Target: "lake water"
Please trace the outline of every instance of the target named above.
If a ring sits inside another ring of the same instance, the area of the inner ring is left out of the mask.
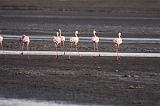
[[[12,99],[0,98],[0,106],[97,106],[97,105],[91,105],[87,104],[89,105],[85,105],[71,104],[66,104],[63,102],[57,101],[59,102],[51,101],[47,101],[33,100],[18,99]],[[111,105],[106,105],[109,106],[113,106]],[[98,106],[101,106],[99,104]]]

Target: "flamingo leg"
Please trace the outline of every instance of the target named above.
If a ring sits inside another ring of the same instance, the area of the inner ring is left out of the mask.
[[[62,51],[63,48],[61,47],[63,46],[62,42],[59,44]]]
[[[99,51],[99,43],[97,41],[96,46],[96,50]],[[100,57],[100,54],[99,55]]]
[[[29,46],[29,42],[27,42],[26,46],[27,48],[27,52],[28,62],[28,64],[30,59],[28,54]]]
[[[116,53],[117,55],[116,60],[119,61],[120,57],[119,57],[118,44],[116,44]]]
[[[23,55],[24,43],[22,43],[21,52],[22,50],[21,55]]]
[[[121,46],[119,45],[118,44],[118,49],[121,50]]]
[[[99,51],[99,45],[100,44],[96,43],[96,50]]]
[[[116,60],[119,61],[118,52],[117,48],[116,51],[117,55]]]
[[[95,43],[93,42],[94,52],[95,50]]]
[[[65,45],[64,46],[64,41],[62,43],[63,45],[63,49]]]
[[[29,43],[26,44],[27,50],[28,52],[29,49]]]
[[[93,47],[95,49],[93,49],[95,53],[96,49],[96,44],[97,43],[93,42]],[[96,59],[96,56],[93,56],[94,60]]]
[[[78,48],[77,44],[75,44],[75,48],[78,53]]]
[[[3,46],[2,42],[0,43],[1,45],[2,50],[3,50]]]
[[[119,44],[117,44],[117,48],[119,51]]]
[[[78,48],[78,46],[79,45],[75,44],[76,48],[77,53],[78,51],[79,56],[80,56]]]
[[[71,42],[71,46],[70,51],[72,51],[73,44]]]
[[[63,42],[63,48],[64,54],[65,56],[65,51],[64,40]]]
[[[58,44],[55,44],[56,50],[56,58],[58,58],[58,51],[57,53]]]

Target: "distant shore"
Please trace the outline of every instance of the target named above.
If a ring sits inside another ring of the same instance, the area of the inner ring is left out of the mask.
[[[22,14],[26,15],[33,14],[46,15],[69,16],[88,16],[109,17],[107,16],[114,17],[160,17],[160,6],[159,8],[160,3],[159,0],[153,0],[155,1],[149,0],[64,0],[47,0],[43,1],[35,0],[13,0],[15,1],[9,0],[0,0],[1,1],[0,8],[0,14]]]

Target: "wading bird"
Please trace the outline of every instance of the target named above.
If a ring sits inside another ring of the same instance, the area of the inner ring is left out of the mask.
[[[57,32],[57,36],[54,36],[53,39],[54,44],[55,42],[56,52],[57,52],[58,45],[62,46],[61,45],[61,39],[59,35],[59,32]],[[58,54],[57,53],[56,58],[58,58]]]
[[[61,33],[61,29],[59,29],[59,35],[61,39],[61,47],[62,45],[64,50],[64,48],[65,36],[62,36]]]
[[[3,51],[3,38],[0,34],[0,42],[1,48]]]
[[[21,47],[22,53],[21,53],[23,56],[23,52],[25,45],[27,50],[29,49],[29,47],[30,40],[29,36],[24,35],[26,34],[23,34],[20,39]]]
[[[120,58],[118,54],[120,46],[120,43],[121,45],[123,41],[122,40],[121,35],[122,35],[120,31],[118,34],[118,38],[114,39],[113,43],[114,41],[114,46],[116,50],[117,56],[116,60],[117,58],[117,62]]]
[[[98,51],[99,49],[99,43],[98,45],[99,41],[99,37],[97,35],[96,31],[94,29],[93,33],[94,37],[93,35],[92,39],[94,50],[94,51]]]
[[[71,45],[70,52],[72,49],[74,45],[76,50],[78,53],[78,48],[79,36],[78,38],[79,32],[77,31],[75,31],[75,37],[71,37],[70,39],[70,43]],[[70,55],[69,58],[70,60]]]

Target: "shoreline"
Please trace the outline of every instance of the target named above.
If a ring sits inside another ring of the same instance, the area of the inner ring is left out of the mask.
[[[114,105],[125,105],[125,104],[133,106],[139,102],[142,106],[151,105],[158,103],[157,98],[158,100],[159,84],[160,84],[159,79],[159,58],[133,58],[124,57],[118,65],[114,60],[114,57],[110,57],[106,58],[102,57],[95,58],[83,57],[82,58],[76,57],[72,57],[70,61],[67,60],[66,57],[61,56],[58,60],[53,56],[31,56],[29,61],[27,56],[2,56],[1,54],[0,58],[4,61],[0,61],[1,66],[0,67],[1,72],[0,77],[0,94],[2,97],[11,98],[17,98],[32,99],[36,98],[38,100],[58,100],[67,101],[75,103],[81,103],[105,105],[113,104]],[[152,95],[152,100],[149,95]],[[144,96],[138,96],[139,94]]]

